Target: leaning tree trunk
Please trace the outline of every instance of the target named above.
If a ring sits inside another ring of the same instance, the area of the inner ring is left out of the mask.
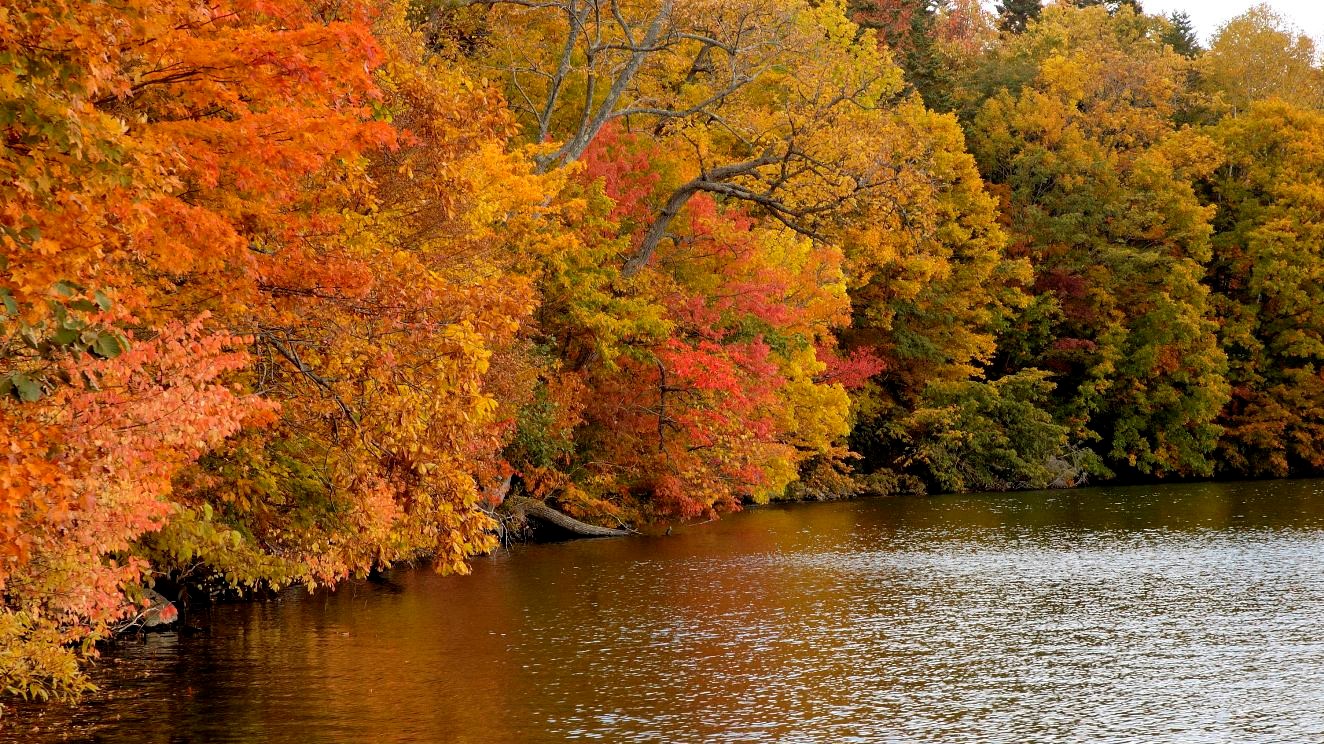
[[[522,496],[512,495],[505,498],[504,505],[513,513],[527,516],[555,526],[570,533],[585,537],[609,537],[624,536],[630,534],[627,530],[597,526],[580,521],[553,508],[540,501]]]

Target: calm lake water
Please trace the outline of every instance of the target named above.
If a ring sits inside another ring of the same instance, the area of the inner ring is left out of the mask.
[[[119,646],[97,668],[106,689],[79,708],[23,708],[10,718],[0,740],[119,742],[530,742],[593,739],[611,742],[1324,742],[1324,480],[877,500],[758,509],[663,536],[526,546],[478,561],[469,577],[442,577],[425,570],[396,571],[390,584],[353,583],[334,593],[289,592],[272,602],[220,607],[203,617],[212,632],[185,638],[169,632]]]

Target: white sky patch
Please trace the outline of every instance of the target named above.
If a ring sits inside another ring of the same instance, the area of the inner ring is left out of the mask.
[[[1189,15],[1203,42],[1207,43],[1221,25],[1258,4],[1261,0],[1141,0],[1141,5],[1145,12],[1163,14],[1182,10]],[[1285,17],[1302,31],[1318,40],[1324,39],[1324,0],[1264,0],[1266,4]]]
[[[1263,2],[1285,17],[1303,32],[1311,36],[1319,43],[1324,42],[1324,0],[1140,0],[1141,7],[1148,13],[1165,15],[1177,11],[1184,11],[1189,15],[1203,43],[1207,43],[1222,25],[1229,20],[1244,13],[1252,7]],[[984,4],[991,8],[996,6],[997,0],[983,0]]]

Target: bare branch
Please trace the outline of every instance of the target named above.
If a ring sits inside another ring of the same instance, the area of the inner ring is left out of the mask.
[[[693,195],[704,189],[705,185],[722,181],[755,172],[760,168],[776,162],[781,156],[769,150],[757,158],[714,168],[678,188],[671,196],[647,232],[639,247],[627,261],[620,273],[627,278],[636,274],[646,265],[666,234],[670,224]]]

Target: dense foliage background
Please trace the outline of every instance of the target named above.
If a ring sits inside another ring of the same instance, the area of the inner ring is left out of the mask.
[[[428,559],[453,572],[494,545],[502,498],[512,492],[588,521],[637,524],[710,516],[751,501],[876,493],[1073,486],[1087,479],[1282,476],[1324,469],[1324,80],[1313,44],[1264,7],[1229,22],[1204,50],[1185,19],[1147,16],[1132,2],[1005,2],[991,15],[975,0],[413,0],[17,0],[0,9],[0,620],[0,677],[11,694],[73,696],[88,687],[79,665],[113,628],[141,613],[147,587],[171,585],[179,595],[329,583],[401,560]]]

